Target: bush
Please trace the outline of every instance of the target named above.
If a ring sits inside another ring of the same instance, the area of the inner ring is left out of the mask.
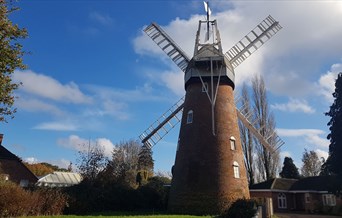
[[[229,208],[229,209],[219,216],[222,218],[232,218],[230,217],[239,218],[250,218],[254,217],[257,211],[256,207],[256,203],[254,200],[248,199],[237,199]]]
[[[90,181],[84,180],[79,184],[65,189],[65,190],[69,197],[69,205],[64,212],[67,214],[88,214],[106,211],[133,211],[166,210],[168,195],[168,187],[164,187],[165,182],[165,178],[159,177],[153,177],[148,180],[148,183],[136,189],[131,188],[130,186],[121,184],[116,181]]]
[[[66,204],[67,197],[58,190],[54,189],[42,189],[34,191],[29,191],[25,190],[16,184],[9,182],[0,182],[0,217],[13,217],[33,215],[57,215],[61,214]]]

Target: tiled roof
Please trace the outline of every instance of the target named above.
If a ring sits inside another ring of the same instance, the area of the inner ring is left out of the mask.
[[[77,184],[81,182],[82,178],[79,173],[65,172],[55,172],[50,174],[49,174],[39,179],[37,183],[38,186],[69,186]]]
[[[333,184],[335,180],[335,177],[331,176],[315,176],[313,177],[309,177],[298,180],[291,188],[290,190],[293,191],[295,191],[312,190],[317,191],[327,191],[330,189],[329,185]]]
[[[298,180],[294,179],[278,178],[277,178],[274,178],[261,183],[255,184],[250,187],[251,190],[258,190],[263,189],[263,190],[267,189],[272,190],[289,190],[293,184]]]
[[[273,183],[275,179],[272,179],[259,183],[251,185],[249,189],[271,189]]]
[[[331,190],[331,186],[336,183],[336,181],[335,177],[331,176],[317,176],[313,177],[308,177],[297,180],[297,179],[276,178],[260,183],[252,185],[250,188],[251,191],[256,190],[284,190],[293,192],[300,191],[327,191]]]
[[[295,179],[280,178],[276,178],[273,184],[272,189],[281,190],[289,190],[292,186],[294,184],[299,180]]]
[[[4,146],[0,145],[0,161],[1,159],[12,160],[19,160],[19,158],[15,155],[6,149]]]

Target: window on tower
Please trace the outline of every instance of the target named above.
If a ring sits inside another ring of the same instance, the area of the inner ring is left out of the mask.
[[[236,146],[235,139],[232,135],[232,137],[230,137],[230,144],[231,150],[236,150]]]
[[[191,109],[189,112],[188,110],[187,117],[187,124],[189,124],[193,122],[193,112]]]
[[[233,164],[234,178],[240,178],[239,169],[239,165],[235,160]]]

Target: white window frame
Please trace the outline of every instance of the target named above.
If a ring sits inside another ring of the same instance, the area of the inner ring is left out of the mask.
[[[193,122],[193,112],[191,109],[189,112],[188,110],[186,123],[189,124]]]
[[[233,137],[230,137],[230,146],[231,150],[236,150],[236,141],[235,137],[231,136]]]
[[[336,206],[336,196],[332,194],[323,194],[322,197],[323,201],[323,205],[326,206]]]
[[[278,208],[282,209],[286,209],[287,207],[287,201],[285,193],[279,193],[278,196],[278,200],[277,198],[278,202]]]
[[[234,178],[240,178],[239,165],[235,160],[233,163],[233,166]]]

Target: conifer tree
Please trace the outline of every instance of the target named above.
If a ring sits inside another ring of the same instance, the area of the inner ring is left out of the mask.
[[[335,86],[335,92],[333,93],[334,101],[330,108],[329,112],[325,113],[326,116],[330,116],[331,118],[327,125],[329,126],[330,134],[326,137],[330,140],[329,151],[329,157],[325,163],[325,167],[327,168],[330,173],[338,175],[342,178],[342,120],[342,72],[340,72],[336,81]]]
[[[281,170],[280,175],[282,178],[299,179],[300,177],[298,170],[298,169],[293,162],[292,158],[288,157],[285,157],[284,160],[282,171]]]

